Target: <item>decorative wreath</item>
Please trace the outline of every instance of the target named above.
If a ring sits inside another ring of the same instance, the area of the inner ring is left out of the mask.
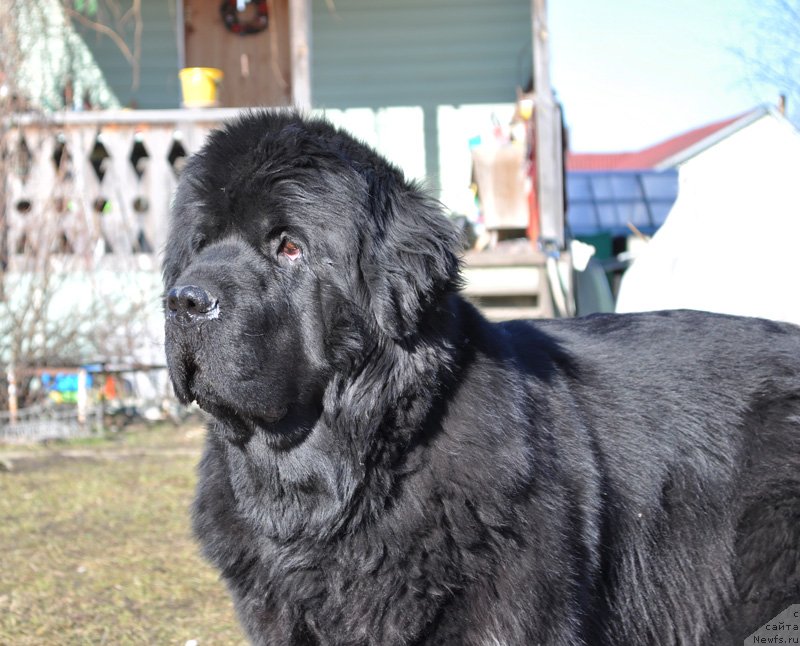
[[[267,29],[269,23],[268,0],[263,0],[257,1],[251,0],[256,8],[256,16],[250,20],[242,23],[239,18],[241,13],[238,9],[239,0],[224,0],[220,8],[220,12],[225,26],[228,31],[240,35],[248,35],[260,33]]]

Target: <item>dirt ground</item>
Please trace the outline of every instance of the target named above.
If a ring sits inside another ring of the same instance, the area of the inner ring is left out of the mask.
[[[188,512],[195,481],[195,471],[204,432],[200,425],[133,428],[107,437],[32,447],[0,446],[0,644],[181,644],[196,640],[198,646],[244,644],[226,591],[215,572],[202,561],[190,533]]]

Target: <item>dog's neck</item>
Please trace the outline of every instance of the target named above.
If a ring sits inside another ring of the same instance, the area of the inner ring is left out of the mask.
[[[251,433],[245,441],[226,442],[225,453],[232,486],[241,490],[237,499],[249,505],[247,517],[259,520],[259,532],[280,541],[292,541],[301,536],[318,540],[330,540],[343,531],[352,531],[362,524],[373,522],[391,502],[405,476],[419,467],[413,463],[418,448],[438,432],[442,409],[440,403],[453,382],[462,349],[445,340],[455,338],[451,331],[427,330],[411,348],[381,338],[367,348],[362,361],[354,361],[348,371],[336,374],[330,380],[322,397],[321,413],[303,441],[285,450],[277,449],[266,431]],[[375,379],[376,365],[381,371],[382,379]]]

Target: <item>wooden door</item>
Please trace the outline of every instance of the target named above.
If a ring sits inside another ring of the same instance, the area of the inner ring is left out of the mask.
[[[184,0],[185,52],[187,67],[212,67],[221,69],[224,75],[219,94],[219,106],[224,107],[269,106],[286,106],[291,104],[291,62],[290,57],[288,0],[269,0],[269,28],[259,33],[244,35],[233,33],[226,28],[221,11],[222,0]],[[249,2],[244,11],[238,14],[239,24],[246,24],[256,16],[255,2]]]

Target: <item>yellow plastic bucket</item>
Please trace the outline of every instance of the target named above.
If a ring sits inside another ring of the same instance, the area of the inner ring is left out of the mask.
[[[218,84],[224,76],[222,71],[216,68],[198,67],[180,69],[179,76],[181,83],[184,107],[194,108],[199,107],[209,107],[217,105]]]

